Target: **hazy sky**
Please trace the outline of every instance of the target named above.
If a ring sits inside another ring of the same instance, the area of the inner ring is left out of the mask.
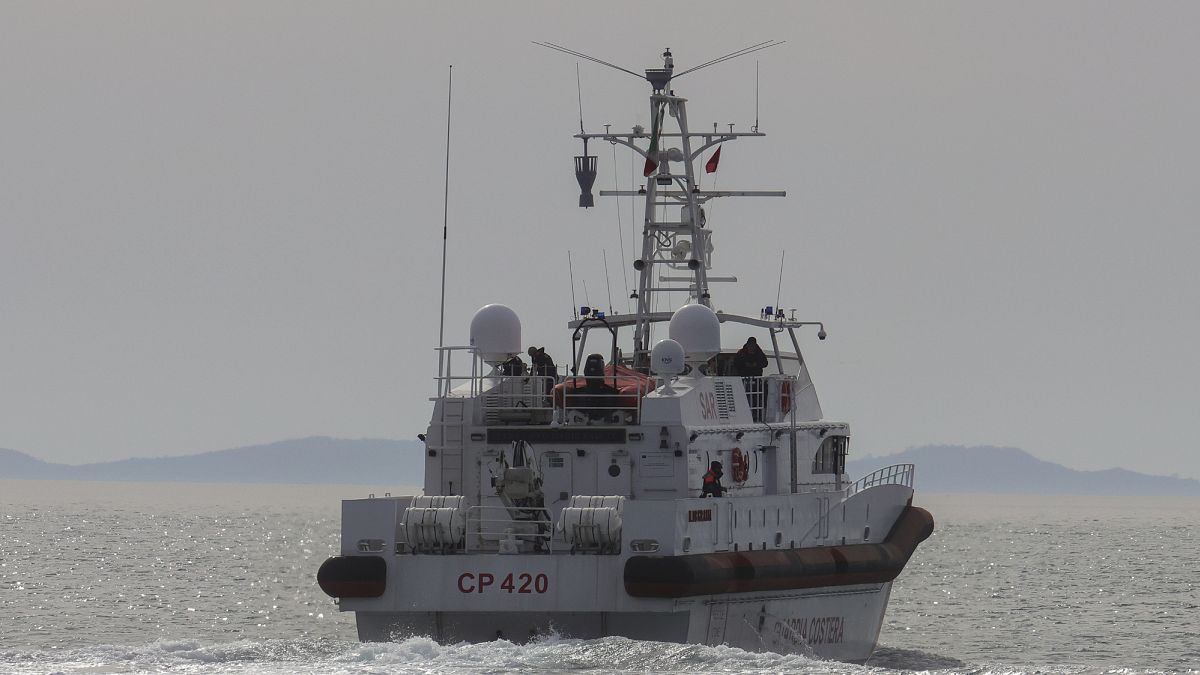
[[[523,317],[525,339],[566,360],[571,300],[565,252],[573,251],[578,300],[608,306],[601,250],[608,251],[615,310],[624,311],[632,213],[628,201],[579,210],[571,157],[579,153],[575,59],[534,47],[530,40],[552,40],[635,69],[654,66],[667,45],[681,68],[763,39],[789,41],[761,54],[761,126],[769,138],[728,144],[723,153],[718,188],[788,189],[787,199],[722,201],[710,209],[717,274],[737,273],[740,285],[712,289],[717,307],[750,315],[775,299],[780,251],[787,251],[782,305],[827,323],[829,341],[803,343],[827,416],[851,422],[854,452],[879,454],[927,443],[1014,445],[1076,468],[1110,467],[1200,477],[1195,424],[1200,398],[1200,229],[1200,86],[1200,3],[578,3],[8,2],[0,9],[0,445],[65,462],[188,453],[309,435],[412,438],[427,425],[435,370],[447,64],[455,65],[447,337],[462,345],[472,311],[487,302],[506,302]],[[694,126],[753,123],[755,56],[680,78]],[[647,84],[586,62],[582,67],[583,116],[590,131],[648,123]],[[630,154],[592,145],[600,158],[599,188],[630,184]]]

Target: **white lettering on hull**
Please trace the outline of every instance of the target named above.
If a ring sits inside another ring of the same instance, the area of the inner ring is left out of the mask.
[[[723,643],[725,638],[725,633],[728,610],[728,604],[722,603],[712,605],[710,616],[707,644],[716,646]]]
[[[811,618],[807,617],[777,620],[775,624],[775,634],[782,638],[791,639],[795,636],[803,639],[805,643],[811,646],[826,644],[838,644],[843,643],[845,618],[841,616],[828,616]]]

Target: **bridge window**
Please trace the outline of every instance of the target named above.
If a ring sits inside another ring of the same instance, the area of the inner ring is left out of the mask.
[[[844,471],[849,439],[845,436],[828,436],[823,441],[815,455],[812,470],[813,474],[842,474]]]

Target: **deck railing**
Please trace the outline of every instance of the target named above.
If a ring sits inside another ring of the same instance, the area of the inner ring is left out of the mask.
[[[781,422],[786,420],[796,403],[795,392],[798,386],[796,378],[777,374],[762,376],[744,376],[740,378],[753,421],[758,422]]]
[[[861,478],[848,488],[847,496],[853,495],[864,490],[881,485],[901,485],[912,488],[915,470],[914,464],[896,464],[879,469]]]
[[[540,516],[527,519],[514,519],[506,506],[472,506],[467,509],[466,532],[464,552],[471,552],[473,538],[477,549],[493,550],[503,547],[506,538],[516,543],[531,542],[535,552],[551,553],[553,544],[553,522],[548,511],[542,508]],[[532,551],[525,550],[521,553],[528,553]]]
[[[494,385],[483,393],[480,400],[481,411],[487,424],[504,423],[549,423],[554,409],[552,393],[556,378],[548,376],[520,375],[504,376],[486,378]]]
[[[629,376],[609,375],[603,378],[582,376],[565,378],[561,397],[555,396],[554,405],[560,412],[562,422],[569,425],[576,421],[576,417],[570,414],[574,410],[582,416],[579,420],[633,423],[640,418],[641,405],[644,393],[648,393],[653,387],[643,379]]]
[[[549,376],[521,375],[480,377],[481,382],[474,388],[479,391],[480,409],[485,424],[547,424],[556,419],[564,425],[593,422],[626,423],[636,421],[640,414],[642,397],[635,394],[623,393],[611,386],[612,377],[604,379],[605,387],[590,389],[584,387],[555,391],[556,379]],[[626,386],[626,380],[633,382],[634,378],[617,377],[618,386]]]
[[[487,424],[550,424],[553,420],[560,424],[635,423],[639,419],[643,395],[654,388],[644,378],[618,374],[601,377],[556,377],[525,372],[518,374],[506,374],[504,367],[493,369],[481,361],[473,346],[446,346],[437,349],[439,356],[439,374],[436,379],[438,398],[454,396],[479,399],[472,422]],[[469,363],[469,369],[461,366],[464,359]],[[555,386],[561,383],[567,385],[556,391]],[[453,363],[455,354],[459,355],[457,363]],[[465,372],[454,371],[456,365]]]

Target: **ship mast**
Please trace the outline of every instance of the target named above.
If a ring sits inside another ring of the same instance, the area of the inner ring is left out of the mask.
[[[672,284],[680,279],[667,276],[662,270],[680,269],[680,259],[685,259],[691,283],[686,289],[692,299],[710,307],[707,276],[707,253],[700,234],[700,213],[686,112],[686,99],[675,96],[673,90],[664,93],[673,73],[673,58],[668,48],[663,55],[665,66],[661,69],[647,69],[646,76],[653,89],[650,99],[651,121],[651,147],[647,151],[647,178],[645,186],[645,220],[638,289],[638,321],[634,334],[635,351],[644,350],[649,343],[649,315],[653,308],[652,299],[656,292],[677,292],[685,289]],[[678,126],[678,137],[683,147],[678,153],[653,147],[661,144],[667,115],[676,119]],[[660,208],[683,204],[679,221],[659,220]],[[667,190],[660,198],[658,187],[673,185],[681,190],[682,199]],[[671,159],[684,168],[682,173],[672,169]],[[659,269],[658,282],[667,285],[655,286],[654,272]],[[666,243],[671,243],[669,256],[663,256]],[[686,232],[690,240],[682,240],[679,235]],[[690,247],[683,247],[683,241],[689,241]]]
[[[648,354],[652,341],[652,324],[656,320],[654,300],[657,294],[688,293],[688,300],[711,307],[710,283],[737,281],[736,277],[710,277],[712,247],[702,206],[711,198],[729,196],[786,196],[784,191],[701,191],[697,182],[696,162],[706,151],[722,143],[748,136],[761,137],[766,135],[756,130],[750,132],[718,131],[716,124],[710,133],[690,131],[687,115],[687,99],[677,96],[669,86],[674,75],[673,56],[668,48],[663,54],[663,68],[646,69],[645,78],[653,88],[650,96],[651,130],[635,127],[631,133],[577,134],[584,142],[596,138],[627,146],[646,159],[645,184],[639,191],[601,190],[600,196],[641,196],[645,198],[642,255],[632,264],[639,274],[636,294],[637,306],[634,339],[635,361]],[[639,140],[647,143],[645,150],[638,145]],[[668,300],[670,309],[680,303]],[[676,206],[679,211],[667,211]]]

